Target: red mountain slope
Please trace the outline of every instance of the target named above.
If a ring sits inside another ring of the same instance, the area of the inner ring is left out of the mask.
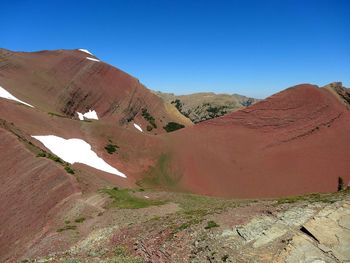
[[[267,197],[300,194],[314,192],[336,191],[338,177],[342,177],[349,183],[348,164],[350,160],[350,114],[347,106],[340,102],[338,98],[328,90],[305,84],[290,88],[252,106],[226,116],[201,123],[197,125],[170,135],[170,144],[173,150],[173,165],[182,171],[181,185],[197,193],[223,196],[244,197]]]
[[[146,126],[151,124],[142,115],[142,111],[146,110],[155,120],[155,126],[152,126],[152,132],[160,133],[164,132],[162,127],[168,122],[173,121],[185,124],[192,123],[176,111],[172,110],[165,106],[161,99],[146,88],[135,78],[116,68],[101,61],[94,61],[87,58],[97,59],[93,56],[78,50],[66,50],[31,52],[16,52],[0,49],[0,85],[15,96],[20,98],[39,109],[47,112],[62,113],[67,116],[77,118],[77,112],[85,113],[91,109],[96,111],[99,118],[124,125],[134,121],[140,124],[146,132]]]
[[[0,260],[3,262],[7,257],[12,256],[11,262],[26,249],[35,243],[38,238],[46,232],[46,224],[58,213],[54,210],[62,202],[74,194],[79,192],[78,186],[73,176],[69,176],[62,167],[55,165],[52,161],[42,158],[37,158],[34,153],[29,149],[33,146],[22,140],[26,140],[25,136],[18,131],[14,126],[5,122],[1,121],[0,126],[0,171],[2,171],[0,177],[0,248]],[[17,138],[21,136],[22,144]]]

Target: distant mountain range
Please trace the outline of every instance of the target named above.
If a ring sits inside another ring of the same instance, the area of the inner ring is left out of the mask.
[[[165,93],[158,91],[154,92],[165,101],[174,105],[182,114],[190,119],[194,123],[198,123],[210,119],[222,116],[226,114],[251,105],[255,103],[260,100],[236,94],[218,94],[211,92],[196,93],[187,95],[176,95],[172,93]]]

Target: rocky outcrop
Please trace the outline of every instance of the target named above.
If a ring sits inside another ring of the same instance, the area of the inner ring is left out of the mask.
[[[314,263],[322,263],[350,262],[350,252],[349,248],[350,240],[350,201],[347,197],[343,200],[328,204],[321,203],[292,205],[283,211],[266,215],[262,215],[254,217],[246,224],[236,226],[232,229],[226,229],[216,238],[225,244],[230,244],[243,262],[252,262],[297,263],[301,262]]]

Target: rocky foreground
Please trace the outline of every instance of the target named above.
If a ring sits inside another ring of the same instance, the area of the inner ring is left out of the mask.
[[[85,200],[85,204],[89,202],[89,209],[82,209],[83,199],[74,206],[66,209],[66,215],[59,224],[65,224],[67,229],[60,229],[47,237],[24,257],[22,262],[225,262],[311,262],[316,263],[329,262],[350,262],[350,198],[349,191],[333,194],[315,194],[307,196],[261,201],[254,200],[236,201],[189,195],[160,192],[148,192],[141,191],[132,193],[133,197],[139,198],[147,196],[147,200],[158,204],[142,208],[121,208],[122,201],[108,198],[106,194],[98,194]],[[79,216],[84,219],[73,227],[67,227],[67,222]],[[50,251],[51,246],[61,242],[62,250]],[[63,250],[65,243],[70,245]]]

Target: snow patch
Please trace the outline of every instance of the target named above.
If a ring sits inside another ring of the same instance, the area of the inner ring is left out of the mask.
[[[91,149],[91,145],[85,141],[81,139],[74,138],[70,139],[66,139],[53,135],[47,135],[43,136],[31,136],[38,140],[42,143],[53,153],[65,161],[72,164],[75,163],[82,163],[102,171],[120,176],[126,179],[126,175],[118,170],[107,163],[101,158]]]
[[[20,103],[24,104],[30,107],[34,108],[35,107],[25,102],[18,99],[14,96],[11,94],[6,90],[0,86],[0,97],[10,100],[16,101]]]
[[[94,58],[88,57],[86,57],[86,59],[97,62],[100,62],[100,60]]]
[[[135,128],[142,132],[143,132],[142,128],[137,124],[135,123],[133,124]]]
[[[79,51],[87,53],[91,55],[93,55],[91,52],[86,49],[78,49]]]
[[[84,113],[77,112],[78,116],[78,117],[80,120],[84,120],[84,117],[88,119],[94,119],[98,120],[98,118],[97,114],[95,110],[89,110],[89,111],[83,114]]]

